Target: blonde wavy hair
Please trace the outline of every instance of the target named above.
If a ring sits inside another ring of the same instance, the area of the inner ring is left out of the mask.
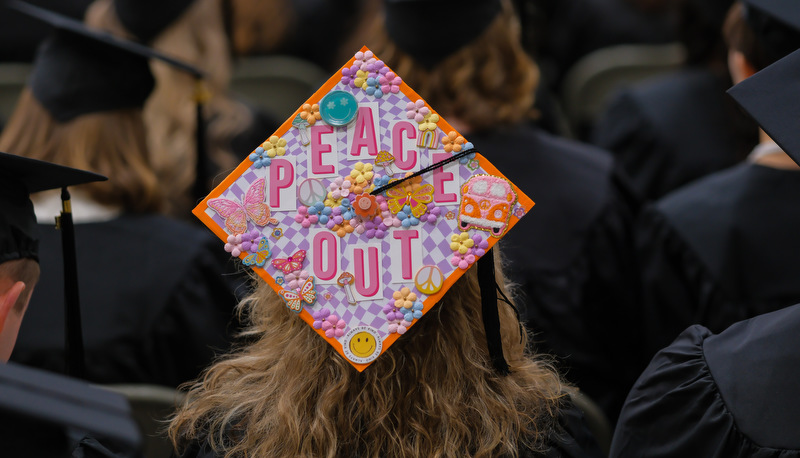
[[[124,109],[85,114],[63,123],[56,121],[33,95],[29,87],[22,90],[18,102],[6,126],[0,135],[0,150],[11,152],[18,155],[91,171],[106,175],[110,180],[71,187],[85,191],[92,200],[102,204],[119,207],[124,211],[134,213],[159,212],[162,208],[162,196],[158,180],[150,163],[141,109]]]
[[[202,378],[192,385],[187,400],[169,424],[169,434],[177,451],[183,451],[190,441],[208,441],[215,452],[226,457],[323,456],[334,457],[356,454],[365,457],[410,456],[518,456],[518,450],[543,450],[545,437],[551,432],[566,385],[546,360],[526,354],[525,337],[511,308],[499,301],[503,349],[512,373],[506,377],[495,373],[490,362],[482,319],[476,268],[468,270],[437,305],[364,371],[359,373],[304,322],[290,312],[274,291],[263,281],[239,307],[250,322],[244,336],[252,342],[209,367]]]
[[[246,106],[230,97],[228,90],[232,73],[232,61],[222,13],[221,0],[196,0],[168,27],[159,34],[151,45],[156,50],[199,68],[206,76],[200,89],[192,76],[161,61],[151,59],[151,68],[156,80],[156,87],[144,106],[144,118],[147,129],[151,160],[167,197],[170,214],[186,218],[193,204],[190,192],[196,176],[196,97],[207,97],[204,110],[207,126],[208,155],[220,170],[232,169],[248,152],[234,152],[230,150],[230,140],[252,122],[252,116]],[[131,39],[136,39],[121,24],[114,11],[113,0],[97,0],[87,10],[85,23]]]
[[[471,131],[487,130],[502,124],[511,124],[536,117],[537,113],[533,108],[540,75],[538,67],[522,46],[520,23],[509,1],[502,2],[502,10],[483,33],[429,70],[399,48],[387,35],[383,21],[376,21],[370,37],[365,40],[368,47],[389,66],[434,109],[446,118],[450,117],[465,123]],[[469,33],[469,31],[456,31],[453,33]]]

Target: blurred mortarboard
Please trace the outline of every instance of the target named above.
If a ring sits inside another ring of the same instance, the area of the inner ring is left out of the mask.
[[[16,259],[28,258],[38,260],[38,237],[36,233],[36,220],[29,194],[48,189],[54,189],[97,181],[104,181],[106,177],[94,173],[6,153],[0,151],[0,263]]]
[[[36,457],[75,456],[70,454],[81,438],[87,436],[99,441],[100,447],[122,453],[126,456],[140,456],[141,446],[141,434],[134,420],[127,400],[119,394],[95,387],[78,380],[10,363],[0,365],[0,428],[3,456],[19,457],[24,456]]]
[[[156,59],[190,75],[200,82],[205,75],[202,71],[193,66],[139,43],[121,38],[107,32],[89,27],[82,22],[18,0],[7,0],[7,6],[53,26],[56,30],[40,47],[29,83],[34,96],[58,122],[67,122],[81,115],[110,110],[130,108],[141,108],[153,89],[155,82],[149,66],[149,59]],[[205,125],[202,113],[203,96],[197,96],[197,128],[196,132],[198,184],[194,194],[205,195],[209,164],[205,148]],[[132,5],[123,7],[123,11],[132,11],[136,8]],[[147,5],[153,2],[143,2]]]
[[[787,55],[800,47],[800,3],[796,0],[743,0],[745,18],[756,35],[763,43],[768,56],[769,62],[773,62]]]
[[[750,115],[775,142],[796,162],[800,165],[800,131],[797,124],[800,116],[800,50],[798,50],[762,70],[731,88],[727,91]]]
[[[480,36],[483,32],[502,10],[500,0],[385,0],[385,19],[388,36],[398,47],[428,69],[435,67],[440,62]]]
[[[196,0],[114,0],[115,11],[123,26],[139,40],[144,43],[149,43],[180,16]]]

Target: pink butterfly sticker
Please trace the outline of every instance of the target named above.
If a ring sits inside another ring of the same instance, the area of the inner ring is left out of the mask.
[[[316,292],[314,288],[314,277],[310,276],[305,282],[299,292],[292,290],[282,289],[284,290],[279,291],[279,295],[283,298],[288,308],[298,313],[302,310],[302,303],[303,301],[311,305],[316,301]]]
[[[262,227],[268,224],[278,224],[278,220],[271,217],[271,209],[265,202],[265,178],[260,178],[251,184],[241,204],[239,201],[222,198],[217,198],[208,200],[207,204],[221,216],[225,218],[225,227],[234,235],[246,233],[247,229],[247,221],[248,219],[258,226]]]
[[[303,261],[305,260],[306,254],[306,250],[299,250],[288,258],[285,259],[281,258],[277,258],[272,261],[272,266],[282,271],[287,274],[301,269]]]

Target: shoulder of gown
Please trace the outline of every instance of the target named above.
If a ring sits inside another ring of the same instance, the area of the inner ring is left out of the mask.
[[[614,458],[633,457],[676,457],[693,456],[783,458],[800,457],[800,400],[796,395],[796,387],[800,380],[800,357],[796,350],[800,342],[800,304],[737,323],[718,335],[699,325],[690,326],[670,345],[657,353],[628,396],[613,438],[610,456]]]
[[[618,160],[618,165],[630,177],[637,192],[647,199],[656,199],[677,188],[698,178],[730,166],[740,159],[737,152],[736,114],[725,94],[726,83],[707,69],[687,68],[664,76],[654,78],[619,91],[599,116],[593,130],[591,142],[612,152]]]

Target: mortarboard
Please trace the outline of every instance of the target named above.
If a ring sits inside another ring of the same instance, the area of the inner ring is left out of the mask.
[[[798,132],[797,122],[800,117],[800,80],[798,76],[800,72],[800,49],[787,56],[739,83],[727,91],[779,146],[796,162],[800,165],[800,136]]]
[[[28,258],[38,260],[38,237],[36,231],[36,220],[29,194],[50,189],[55,189],[92,182],[106,180],[106,177],[94,173],[6,153],[0,151],[0,263],[15,259]]]
[[[744,12],[747,21],[755,33],[763,43],[769,58],[769,62],[773,62],[787,55],[800,47],[800,2],[793,0],[743,0]]]
[[[62,233],[62,246],[64,254],[65,300],[67,363],[69,370],[79,375],[83,372],[83,347],[77,284],[77,274],[74,235],[68,186],[108,180],[104,176],[90,172],[63,166],[47,162],[0,152],[0,218],[0,262],[24,258],[38,260],[38,240],[35,214],[28,194],[49,189],[62,188],[62,212],[57,221]]]
[[[500,343],[497,295],[491,249],[532,207],[534,203],[471,145],[372,52],[365,47],[358,52],[192,211],[225,243],[224,249],[250,267],[280,295],[288,309],[294,312],[361,372],[430,310],[468,269],[477,264],[489,356],[500,374],[508,371]]]
[[[502,10],[500,0],[384,0],[386,31],[393,42],[403,51],[429,70],[467,44],[478,38],[481,34]],[[442,26],[443,21],[456,27],[457,31],[452,28]],[[423,30],[425,39],[419,38]]]
[[[205,124],[202,107],[207,95],[200,82],[205,76],[203,72],[193,66],[139,43],[121,38],[107,32],[88,27],[82,22],[18,0],[7,0],[7,6],[55,27],[55,32],[40,47],[29,84],[36,99],[60,122],[66,122],[80,115],[114,109],[142,107],[155,86],[148,59],[157,59],[194,77],[198,83],[196,140],[197,150],[197,176],[193,193],[197,199],[205,195],[210,165],[206,150]],[[141,10],[153,2],[114,2],[125,25],[132,27],[132,33],[146,33],[153,25],[141,23]],[[159,24],[166,18],[174,19],[190,2],[182,1],[164,3],[168,15],[153,15]],[[52,75],[60,75],[57,84]]]
[[[3,456],[20,457],[24,456],[51,457],[74,456],[69,454],[77,441],[87,434],[100,441],[101,446],[112,446],[135,454],[126,456],[137,456],[141,448],[141,434],[132,416],[129,404],[123,396],[68,377],[10,363],[0,364],[0,422],[3,426],[0,430],[3,446]]]

